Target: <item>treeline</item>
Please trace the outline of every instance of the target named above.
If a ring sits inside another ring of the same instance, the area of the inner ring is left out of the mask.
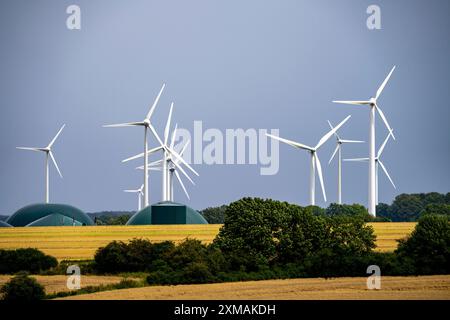
[[[93,220],[96,225],[125,225],[130,218],[134,213],[133,211],[101,211],[103,212],[88,213],[88,214]]]
[[[381,203],[376,207],[377,217],[373,218],[367,214],[367,209],[363,206],[358,204],[348,205],[339,205],[335,203],[331,203],[327,208],[323,208],[316,206],[310,208],[311,211],[318,215],[360,215],[365,216],[365,221],[381,221],[408,222],[417,221],[422,215],[429,214],[435,214],[450,215],[450,193],[442,194],[435,192],[429,193],[407,194],[399,194],[393,201],[391,205],[385,203]],[[223,224],[225,220],[226,205],[215,207],[210,207],[201,211],[200,212],[210,224]]]
[[[438,214],[450,216],[450,193],[442,194],[435,192],[429,193],[403,194],[396,196],[391,205],[380,203],[377,207],[377,216],[382,217],[395,222],[402,222],[417,221],[421,216],[429,214]]]

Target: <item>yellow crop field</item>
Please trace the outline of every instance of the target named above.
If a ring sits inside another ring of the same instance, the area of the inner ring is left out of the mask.
[[[65,298],[65,299],[92,300],[131,300],[135,299],[144,300],[172,300],[177,299],[190,300],[201,299],[212,300],[216,299],[225,300],[258,300],[287,299],[298,300],[311,299],[318,300],[375,299],[389,300],[424,299],[437,299],[450,300],[450,275],[442,275],[438,276],[402,277],[383,276],[381,280],[381,290],[368,290],[366,286],[367,277],[325,279],[321,278],[276,280],[255,281],[211,284],[166,286],[155,286],[99,292],[91,294],[79,295]]]
[[[59,260],[71,260],[92,259],[96,250],[114,240],[123,241],[128,241],[134,238],[146,238],[155,242],[167,240],[178,242],[188,237],[198,239],[206,243],[212,242],[222,225],[150,225],[146,226],[118,226],[48,227],[0,228],[0,249],[7,249],[26,248],[30,247],[37,248]],[[416,223],[371,223],[377,236],[377,249],[384,251],[394,250],[397,245],[397,240],[406,236],[414,229]]]

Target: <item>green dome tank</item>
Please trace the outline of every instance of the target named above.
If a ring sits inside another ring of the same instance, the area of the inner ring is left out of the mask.
[[[176,224],[209,224],[199,212],[183,204],[167,201],[162,202],[159,202],[143,209],[132,216],[127,223],[127,225],[153,225]]]
[[[11,225],[16,227],[31,226],[50,226],[73,225],[94,225],[92,219],[85,213],[79,209],[69,205],[61,204],[33,204],[22,208],[17,211],[11,216],[10,216],[6,222]]]

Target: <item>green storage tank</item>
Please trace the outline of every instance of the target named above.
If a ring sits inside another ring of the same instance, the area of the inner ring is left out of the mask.
[[[159,202],[143,209],[132,216],[127,223],[127,225],[149,225],[178,224],[209,224],[200,213],[193,209],[183,204],[167,201]]]
[[[0,221],[0,228],[3,227],[13,227],[11,225],[3,221]]]
[[[62,226],[85,225],[94,225],[92,219],[86,214],[79,209],[69,205],[61,204],[33,204],[20,209],[7,219],[7,223],[15,227],[32,226]]]

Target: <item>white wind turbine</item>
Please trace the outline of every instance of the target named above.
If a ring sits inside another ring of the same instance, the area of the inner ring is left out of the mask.
[[[334,134],[336,138],[336,147],[328,163],[329,165],[335,156],[337,152],[338,156],[338,204],[342,204],[342,145],[346,143],[364,143],[364,141],[357,140],[353,140],[341,139],[341,138],[337,132],[334,133]],[[333,127],[330,121],[328,121],[328,123],[331,129],[333,129]]]
[[[396,187],[386,168],[380,158],[387,143],[392,134],[393,133],[389,133],[382,144],[376,156],[375,161],[376,165],[375,176],[375,201],[377,206],[378,204],[378,170],[379,166],[380,166],[394,188],[395,189],[397,188]],[[353,158],[351,159],[344,159],[344,161],[361,162],[365,162],[369,161],[369,158]]]
[[[317,155],[317,150],[338,130],[351,116],[349,115],[334,128],[326,134],[320,139],[318,143],[315,147],[311,147],[300,143],[275,136],[270,134],[265,134],[272,138],[297,148],[303,149],[309,151],[311,156],[310,175],[310,205],[315,205],[315,172],[317,166],[318,175],[322,190],[324,201],[326,201],[326,195],[322,173],[321,163]]]
[[[142,157],[146,154],[147,155],[154,153],[161,150],[163,152],[162,167],[163,176],[162,181],[162,195],[163,201],[169,201],[170,190],[168,182],[168,176],[169,172],[168,167],[168,158],[171,162],[189,181],[193,181],[186,172],[181,165],[182,164],[188,168],[192,172],[197,176],[199,175],[182,157],[182,156],[175,151],[172,142],[169,146],[168,142],[170,126],[173,108],[173,102],[170,108],[169,114],[164,133],[164,142],[158,136],[157,138],[161,146],[159,146],[147,151],[147,153],[143,153],[127,158],[121,162],[127,162]],[[172,136],[172,140],[174,143],[176,129]],[[141,168],[149,168],[149,165],[145,165]],[[178,161],[172,161],[172,159],[176,160]]]
[[[102,127],[123,127],[140,126],[144,126],[144,154],[146,155],[144,158],[144,166],[147,167],[148,165],[148,153],[147,132],[149,128],[156,139],[160,141],[160,139],[156,131],[150,121],[153,113],[159,100],[162,93],[165,87],[165,84],[163,84],[154,102],[146,116],[143,121],[118,124],[109,125],[105,125]],[[143,188],[144,196],[144,207],[147,207],[149,203],[149,199],[148,195],[149,193],[148,188],[148,171],[144,169],[144,190]]]
[[[137,193],[138,197],[138,210],[139,212],[142,208],[142,198],[144,194],[143,191],[144,186],[143,183],[139,189],[132,189],[124,190],[124,192],[129,193]]]
[[[376,166],[375,159],[375,112],[377,111],[388,129],[394,140],[395,140],[395,136],[392,133],[392,129],[389,124],[383,112],[377,104],[377,100],[381,94],[384,88],[396,67],[394,66],[377,91],[375,97],[370,98],[370,100],[354,101],[332,101],[335,103],[347,104],[356,105],[366,105],[370,107],[369,141],[369,176],[368,199],[368,210],[370,215],[376,216],[376,195],[375,166]]]
[[[163,182],[163,185],[167,186],[166,197],[163,201],[169,201],[174,202],[173,183],[173,176],[175,175],[187,198],[190,199],[190,197],[182,180],[177,170],[177,166],[180,162],[179,159],[173,159],[170,154],[166,158],[167,164],[166,168],[167,172],[166,176],[167,180],[165,184]],[[155,170],[160,171],[164,170],[163,163],[164,159],[160,159],[149,164],[148,170]],[[179,154],[182,157],[186,149],[190,142],[189,139],[181,150]],[[191,178],[187,175],[188,180],[194,185],[196,185]],[[142,166],[135,168],[142,170],[145,168]],[[174,139],[172,139],[171,145],[173,149],[173,144]],[[176,128],[172,136],[175,137]]]
[[[66,125],[64,123],[63,125],[55,136],[47,146],[43,148],[18,147],[16,149],[35,151],[45,152],[46,156],[45,167],[45,203],[49,203],[49,156],[62,179],[62,175],[56,161],[51,149],[56,140]]]

